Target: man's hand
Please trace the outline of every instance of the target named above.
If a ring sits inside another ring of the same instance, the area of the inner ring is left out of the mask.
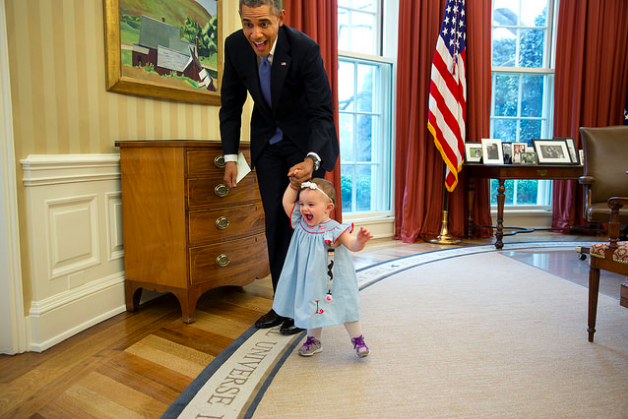
[[[314,169],[314,163],[310,158],[306,158],[303,162],[297,164],[290,168],[288,175],[292,184],[298,185],[311,179]]]
[[[236,188],[236,181],[238,172],[236,162],[230,161],[225,163],[225,171],[223,180],[224,180],[229,188]]]

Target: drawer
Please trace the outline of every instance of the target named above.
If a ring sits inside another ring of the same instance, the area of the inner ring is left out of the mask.
[[[215,287],[227,285],[245,285],[251,282],[256,278],[265,278],[269,273],[267,247],[264,232],[249,237],[190,249],[190,280],[192,284],[212,282],[211,286]]]
[[[259,191],[256,174],[252,172],[240,181],[236,188],[230,189],[227,187],[222,177],[200,178],[196,178],[188,179],[188,209],[234,205],[243,202],[260,201]]]
[[[191,246],[212,243],[219,241],[230,240],[239,237],[246,236],[264,231],[264,212],[260,203],[256,204],[243,205],[236,207],[226,207],[209,210],[189,211],[189,242]]]
[[[188,150],[186,154],[187,162],[187,172],[189,175],[210,174],[210,175],[217,174],[224,175],[224,161],[222,149],[219,144],[216,148],[192,150]],[[250,150],[247,148],[241,150],[250,166]]]

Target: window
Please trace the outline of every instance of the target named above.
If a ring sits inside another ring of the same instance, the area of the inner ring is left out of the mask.
[[[554,77],[553,63],[554,53],[554,33],[556,10],[555,0],[493,0],[492,23],[492,94],[491,117],[491,138],[497,138],[505,142],[523,142],[532,145],[532,139],[543,139],[552,138],[553,87]],[[547,207],[551,206],[551,181],[524,180],[514,181],[507,181],[506,205]],[[491,204],[496,205],[497,181],[493,180],[491,184]]]
[[[392,103],[392,63],[382,57],[381,0],[338,0],[339,82],[339,124],[341,159],[341,182],[343,209],[343,214],[389,215],[391,210]]]

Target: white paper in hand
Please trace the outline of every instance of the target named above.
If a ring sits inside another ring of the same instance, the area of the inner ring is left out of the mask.
[[[243,179],[247,174],[251,172],[251,170],[242,152],[240,152],[238,156],[237,163],[237,171],[238,175],[237,176],[236,183],[239,183],[241,179]]]

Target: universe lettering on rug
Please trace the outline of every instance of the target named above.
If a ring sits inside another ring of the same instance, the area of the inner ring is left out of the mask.
[[[227,418],[238,417],[251,401],[251,395],[256,393],[259,383],[263,382],[290,345],[291,342],[300,336],[285,336],[280,333],[279,327],[259,330],[255,333],[233,353],[228,362],[223,364],[200,389],[198,394],[205,394],[205,397],[195,399],[180,413],[179,418]]]

